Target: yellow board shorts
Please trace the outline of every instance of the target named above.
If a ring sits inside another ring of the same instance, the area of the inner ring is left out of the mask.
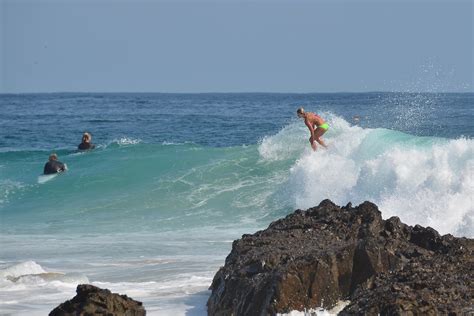
[[[325,130],[326,132],[328,130],[329,126],[327,123],[325,123],[317,127],[320,128],[321,128]]]

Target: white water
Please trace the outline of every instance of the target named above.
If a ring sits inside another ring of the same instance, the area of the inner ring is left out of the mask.
[[[384,218],[399,216],[403,222],[412,225],[418,224],[432,227],[442,234],[452,233],[456,236],[474,237],[474,141],[470,139],[460,139],[452,140],[410,136],[399,132],[381,129],[362,129],[356,126],[351,126],[346,122],[336,117],[331,120],[332,129],[327,136],[329,150],[320,149],[316,152],[310,151],[309,144],[303,150],[289,140],[293,138],[297,130],[300,135],[303,131],[301,126],[289,126],[276,135],[265,139],[259,149],[263,159],[271,160],[282,159],[300,151],[299,157],[290,170],[286,186],[288,191],[286,198],[290,200],[295,208],[305,209],[317,205],[322,200],[328,198],[341,206],[348,203],[359,204],[366,200],[373,202],[379,206]]]

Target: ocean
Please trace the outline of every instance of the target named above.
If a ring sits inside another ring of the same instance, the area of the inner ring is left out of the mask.
[[[0,94],[0,315],[45,315],[59,304],[74,296],[77,284],[88,283],[141,300],[149,315],[205,315],[211,280],[231,249],[233,240],[265,228],[273,221],[294,211],[318,205],[321,200],[328,198],[340,205],[368,200],[378,205],[385,219],[395,215],[409,225],[431,226],[442,233],[474,238],[474,93],[372,93],[273,94],[265,93],[207,94],[86,93]],[[323,137],[329,146],[328,150],[311,151],[308,140],[309,133],[303,122],[295,117],[298,106],[318,113],[329,122],[330,129]],[[51,152],[68,165],[68,171],[44,182],[39,177]],[[84,131],[90,132],[97,149],[87,152],[76,152]]]

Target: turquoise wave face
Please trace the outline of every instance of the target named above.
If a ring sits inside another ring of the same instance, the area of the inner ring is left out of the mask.
[[[211,148],[188,144],[180,145],[157,145],[149,144],[119,145],[113,144],[103,148],[85,153],[75,153],[59,152],[59,158],[68,165],[68,171],[40,184],[38,178],[48,153],[44,152],[23,152],[1,153],[5,179],[1,185],[2,194],[1,213],[7,231],[48,233],[96,231],[159,231],[206,225],[215,225],[239,221],[246,217],[258,218],[276,210],[269,210],[265,199],[278,185],[279,180],[288,168],[290,162],[272,164],[260,163],[257,146],[221,148]],[[284,206],[275,208],[280,211]]]

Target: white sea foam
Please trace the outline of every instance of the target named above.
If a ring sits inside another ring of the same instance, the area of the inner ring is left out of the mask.
[[[14,181],[7,179],[3,179],[1,180],[0,181],[0,205],[5,204],[3,203],[8,203],[9,199],[9,196],[13,193],[25,187],[26,187],[26,185],[18,181]]]
[[[433,227],[443,234],[450,233],[459,236],[474,236],[474,139],[460,139],[452,140],[410,136],[399,132],[381,129],[364,129],[350,125],[341,119],[336,117],[328,121],[332,129],[325,136],[330,149],[311,152],[308,144],[294,156],[298,158],[292,167],[286,185],[289,199],[295,208],[308,208],[316,205],[322,200],[328,198],[341,205],[351,202],[356,204],[369,200],[377,204],[385,217],[398,216],[406,223]],[[297,148],[299,145],[285,143],[297,132],[306,136],[307,132],[296,126],[290,125],[273,137],[266,138],[260,147],[261,158],[272,160],[282,152],[281,148]]]
[[[83,275],[76,273],[69,273],[67,274],[59,272],[48,272],[40,265],[33,261],[27,261],[12,265],[0,270],[0,287],[9,287],[14,290],[15,286],[19,286],[23,285],[28,286],[34,286],[43,285],[47,283],[71,283],[69,284],[87,283],[88,279]]]
[[[277,134],[271,136],[267,136],[263,138],[258,148],[259,154],[263,160],[269,161],[293,159],[304,151],[310,151],[309,142],[309,135],[308,130],[302,121],[295,121],[281,129]],[[324,115],[328,120],[330,127],[329,131],[323,137],[330,147],[332,143],[337,143],[338,138],[342,137],[347,140],[348,145],[359,140],[358,133],[367,133],[367,131],[357,126],[352,126],[345,120],[331,113],[325,113]],[[342,151],[344,149],[349,150],[352,146],[346,148],[339,146]]]
[[[28,261],[10,265],[2,264],[3,268],[0,271],[0,310],[2,314],[15,315],[44,315],[50,312],[55,306],[64,301],[73,297],[78,284],[89,283],[88,278],[81,274],[73,273],[49,272],[39,264],[33,261]]]
[[[27,274],[11,281],[7,280],[8,285],[4,284],[0,288],[0,311],[12,315],[46,315],[56,306],[74,296],[77,285],[88,283],[104,289],[108,289],[115,293],[124,294],[144,303],[148,315],[184,315],[190,313],[197,315],[206,315],[206,309],[205,305],[210,293],[208,289],[209,285],[212,280],[212,276],[209,272],[204,275],[190,274],[183,274],[160,281],[134,282],[104,282],[96,281],[92,283],[85,277],[75,274],[69,276],[58,273],[44,273],[42,268],[38,265],[30,262],[21,264],[16,266],[17,274],[33,272],[41,272],[37,274]],[[10,275],[14,269],[8,269]]]
[[[163,141],[161,144],[161,145],[166,146],[175,146],[192,145],[196,143],[190,141],[178,142],[167,141]]]
[[[21,263],[15,264],[8,267],[0,270],[0,279],[15,278],[26,275],[46,273],[46,272],[40,265],[33,261],[27,261]]]
[[[343,310],[345,306],[346,306],[351,302],[349,301],[339,301],[332,309],[328,310],[327,310],[323,308],[309,309],[304,311],[292,311],[288,313],[281,314],[277,314],[277,315],[284,316],[331,316],[336,315]]]
[[[135,145],[140,143],[143,141],[140,139],[136,139],[128,137],[122,137],[120,138],[115,139],[109,144],[115,144],[120,146]]]
[[[293,123],[285,127],[275,135],[271,136],[267,136],[263,138],[258,148],[259,153],[262,159],[268,161],[283,160],[292,158],[304,148],[304,143],[300,141],[295,141],[295,139],[302,139],[305,134],[306,127],[302,124]]]

